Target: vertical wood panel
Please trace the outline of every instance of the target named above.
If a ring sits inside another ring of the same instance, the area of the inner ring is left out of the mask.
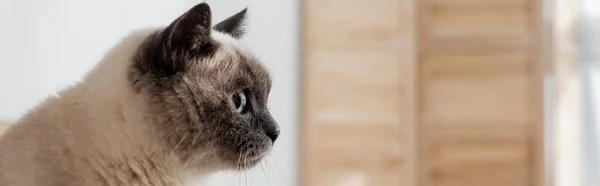
[[[540,164],[544,160],[540,150],[543,146],[542,135],[543,128],[542,85],[540,60],[541,12],[541,1],[535,0],[419,0],[419,7],[419,57],[419,83],[420,89],[419,110],[419,127],[421,152],[420,171],[420,186],[456,186],[505,185],[518,186],[543,185]]]
[[[328,0],[305,0],[303,4],[303,103],[303,185],[308,186],[368,186],[395,185],[416,186],[416,150],[414,112],[414,78],[415,74],[414,45],[414,7],[413,0],[384,0],[362,1]]]

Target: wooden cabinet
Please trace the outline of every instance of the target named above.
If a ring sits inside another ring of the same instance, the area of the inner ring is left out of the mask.
[[[540,64],[541,38],[541,0],[374,0],[370,1],[306,0],[302,2],[303,21],[303,71],[302,158],[303,172],[302,181],[304,186],[496,186],[543,186],[543,144],[542,69]]]

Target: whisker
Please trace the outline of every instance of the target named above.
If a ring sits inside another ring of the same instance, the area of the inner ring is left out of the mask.
[[[265,170],[263,166],[263,162],[261,162],[263,161],[259,162],[259,165],[261,169],[267,183],[267,184],[267,185],[271,185],[269,184],[268,183],[269,183],[269,179]]]
[[[243,153],[240,153],[238,156],[238,160],[236,162],[236,169],[234,170],[239,171],[240,169],[240,164],[241,162],[240,161]]]
[[[268,160],[270,161],[267,161],[268,170],[273,171],[273,166],[271,162],[272,162],[273,157],[270,157],[269,155]],[[271,179],[274,179],[274,177],[271,177]]]
[[[272,161],[273,159],[273,163],[274,163],[276,168],[280,166],[279,165],[278,162],[274,156],[270,154],[269,157]]]
[[[245,161],[245,158],[247,151],[245,153],[242,149],[242,152],[239,154],[236,171],[239,176],[238,185],[241,186],[242,178],[242,172],[241,172],[244,168],[243,169],[244,164],[245,163],[241,161]]]
[[[238,178],[238,186],[241,186],[241,181],[242,177],[241,172],[237,171],[236,170],[236,174]]]
[[[248,156],[244,156],[244,163],[243,161],[244,167],[244,178],[245,186],[248,186],[247,175],[247,170],[246,172],[247,167],[246,158]]]
[[[186,139],[188,135],[184,135],[176,145],[171,152],[168,157],[166,162],[165,163],[168,165],[164,165],[167,166],[169,165],[167,164],[169,164],[172,162],[170,162],[173,155],[176,150],[182,142]]]
[[[242,176],[241,172],[238,171],[237,173],[238,177],[238,186],[239,186],[243,185],[240,183],[242,182],[241,179],[242,181]]]

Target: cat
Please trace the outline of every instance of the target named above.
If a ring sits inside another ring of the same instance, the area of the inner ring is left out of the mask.
[[[213,173],[226,170],[244,171],[256,165],[269,154],[280,132],[278,125],[269,112],[267,103],[272,81],[268,71],[252,53],[239,40],[245,33],[245,20],[247,8],[213,26],[210,6],[205,3],[199,3],[165,27],[145,29],[134,31],[108,52],[103,58],[81,81],[51,96],[27,113],[0,138],[0,186],[173,186],[188,185],[192,181],[200,180]]]

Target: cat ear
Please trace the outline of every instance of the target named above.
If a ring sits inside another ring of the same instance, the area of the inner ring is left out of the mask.
[[[245,9],[215,25],[214,28],[216,30],[230,35],[235,38],[241,38],[245,33],[245,23],[247,8],[245,8]]]
[[[154,58],[151,68],[156,70],[157,73],[165,75],[172,75],[183,70],[186,66],[186,62],[183,58],[192,51],[199,51],[203,49],[209,49],[212,47],[210,43],[211,27],[211,11],[209,5],[205,3],[201,3],[192,8],[175,20],[168,26],[160,32],[156,39],[153,42],[152,46]]]
[[[210,39],[211,31],[211,11],[209,5],[205,3],[202,3],[195,6],[189,10],[181,16],[168,26],[165,30],[166,34],[168,34],[167,38],[164,43],[166,48],[172,50],[172,49],[181,48],[186,50],[191,49],[209,43]]]

